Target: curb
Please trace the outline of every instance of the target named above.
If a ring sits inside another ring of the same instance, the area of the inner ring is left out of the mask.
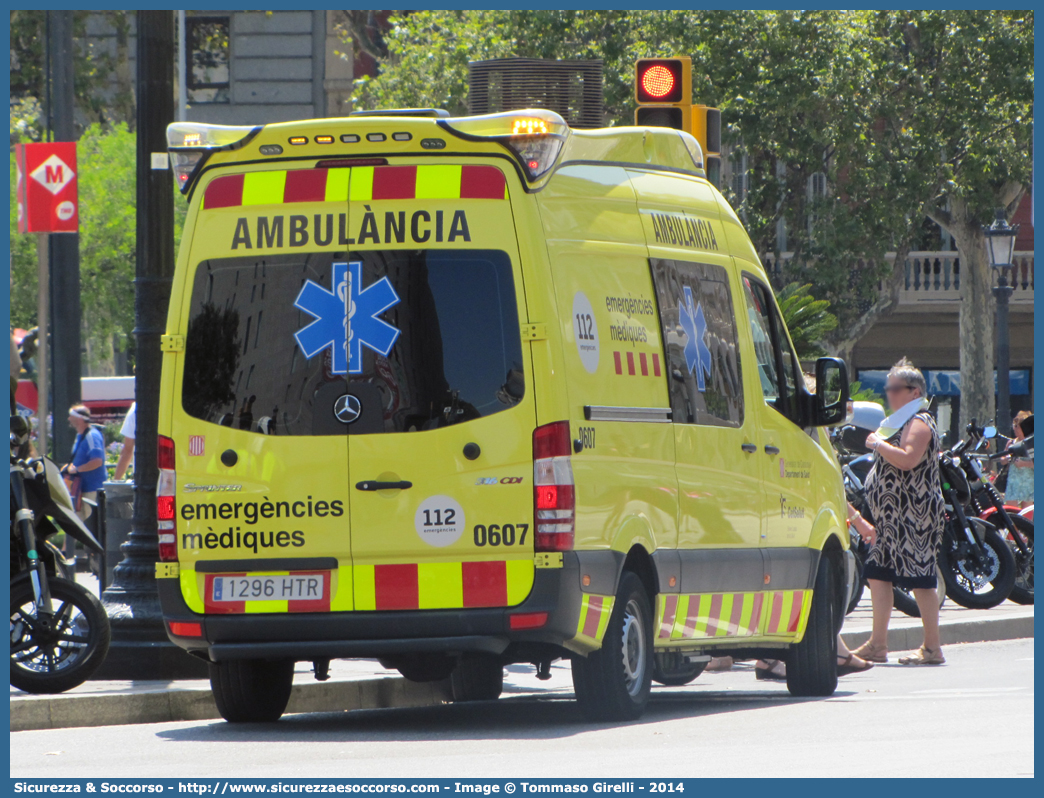
[[[14,699],[10,703],[10,731],[21,731],[216,719],[220,717],[210,688],[127,694],[78,694]],[[438,705],[451,700],[449,681],[417,683],[396,677],[361,680],[347,680],[298,684],[294,685],[286,714],[403,707],[421,707]]]
[[[204,688],[132,694],[75,694],[16,698],[10,702],[10,732],[21,731],[216,719],[220,717],[210,689]],[[330,681],[294,685],[286,714],[388,708],[427,707],[452,701],[449,680],[419,684],[396,676],[375,679]],[[944,622],[939,625],[943,645],[1029,638],[1034,636],[1033,616],[1010,618]],[[889,629],[888,643],[889,651],[914,650],[922,644],[920,624]],[[841,634],[847,646],[854,648],[869,639],[870,631],[864,630]]]
[[[984,642],[1034,637],[1034,617],[1030,615],[1021,617],[945,622],[940,623],[940,638],[943,645]],[[887,644],[889,651],[903,651],[916,650],[922,645],[923,639],[922,627],[917,625],[889,629]],[[870,638],[870,630],[846,633],[842,632],[841,637],[849,648],[856,648]]]

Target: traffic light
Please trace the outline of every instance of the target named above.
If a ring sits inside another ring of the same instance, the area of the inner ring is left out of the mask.
[[[639,59],[635,65],[635,96],[638,107],[635,112],[635,124],[639,126],[659,126],[692,132],[692,117],[691,60],[688,56],[656,59]]]
[[[720,188],[721,158],[721,118],[719,109],[701,105],[694,105],[692,109],[691,133],[699,142],[704,154],[704,166],[707,178],[713,185]]]

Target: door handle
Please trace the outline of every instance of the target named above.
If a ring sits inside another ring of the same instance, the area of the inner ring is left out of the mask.
[[[768,444],[763,447],[766,454],[773,455],[777,455],[781,452],[779,448],[771,444]]]
[[[363,491],[374,491],[394,489],[402,490],[407,489],[412,487],[412,482],[403,480],[398,482],[384,481],[364,481],[357,483],[356,488]]]
[[[757,446],[752,443],[744,443],[740,446],[742,450],[747,453],[755,453],[757,450]]]

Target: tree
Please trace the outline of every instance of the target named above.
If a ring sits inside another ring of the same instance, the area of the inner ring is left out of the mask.
[[[89,124],[122,122],[134,126],[134,104],[130,78],[128,43],[131,11],[114,11],[76,11],[73,15],[73,32],[76,54],[74,61],[74,92],[78,114]],[[30,140],[38,140],[47,124],[42,115],[45,98],[47,22],[45,11],[13,10],[10,14],[11,37],[10,58],[10,93],[13,101],[35,100],[41,109],[32,121],[37,135],[29,135]],[[116,30],[116,53],[101,52],[86,34],[87,20],[90,15],[103,16]],[[14,103],[12,103],[12,129],[14,125]]]
[[[815,299],[810,293],[812,286],[808,284],[790,283],[776,294],[781,314],[792,339],[798,358],[802,360],[810,360],[826,355],[826,350],[819,344],[838,326],[838,319],[829,309],[829,301]]]
[[[882,12],[875,19],[876,29],[886,35],[892,58],[882,58],[882,79],[892,82],[898,89],[882,101],[882,115],[887,121],[895,168],[904,172],[912,190],[910,196],[922,199],[924,213],[953,236],[961,258],[960,347],[961,393],[961,428],[972,418],[994,417],[994,303],[991,293],[991,272],[981,225],[991,220],[994,208],[1003,208],[1010,219],[1032,180],[1033,55],[1033,11]]]

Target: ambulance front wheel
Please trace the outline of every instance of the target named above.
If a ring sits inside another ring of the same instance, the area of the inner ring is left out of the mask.
[[[585,716],[594,721],[627,721],[639,718],[648,704],[653,668],[652,616],[649,598],[640,579],[632,572],[624,572],[600,650],[585,657],[572,657],[572,672],[575,695]]]
[[[836,573],[830,557],[825,554],[820,558],[806,630],[801,642],[791,647],[786,662],[787,686],[790,693],[795,696],[819,697],[833,695],[837,686],[837,635],[840,625],[840,612],[843,605],[838,599],[835,577]]]
[[[228,722],[272,722],[278,720],[286,709],[291,693],[295,663],[291,660],[233,660],[209,664],[209,674],[212,691],[220,715]]]

